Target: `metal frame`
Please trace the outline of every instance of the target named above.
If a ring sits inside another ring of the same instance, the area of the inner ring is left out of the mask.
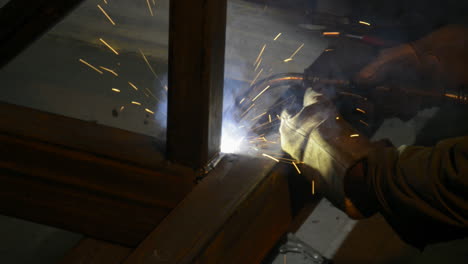
[[[227,0],[210,0],[204,1],[178,0],[171,2],[170,12],[169,86],[167,148],[169,160],[181,163],[196,169],[203,168],[220,152],[224,74],[224,59],[227,5]]]
[[[82,242],[67,256],[66,263],[81,262],[84,256],[95,249],[104,248],[103,256],[96,254],[84,260],[88,263],[105,258],[111,263],[119,263],[129,255],[129,248],[138,247],[124,263],[153,263],[155,252],[159,252],[172,263],[208,262],[213,263],[258,263],[282,235],[287,231],[296,213],[290,202],[287,173],[283,171],[274,172],[272,161],[225,157],[215,169],[196,187],[194,182],[203,167],[218,155],[221,137],[223,74],[227,0],[178,0],[171,2],[169,97],[167,160],[156,150],[151,137],[14,105],[0,104],[1,117],[0,122],[0,167],[0,212],[6,214],[82,233],[89,237],[127,246],[123,247],[89,239]],[[59,21],[82,1],[39,0],[32,3],[27,0],[11,0],[0,12],[2,28],[0,35],[0,67],[16,56],[33,41]],[[77,134],[78,129],[87,132]]]
[[[194,186],[195,173],[190,169],[165,163],[152,158],[159,153],[151,147],[151,138],[120,130],[101,126],[86,122],[11,105],[4,104],[0,106],[3,117],[0,121],[0,180],[0,212],[6,214],[83,233],[90,236],[131,246],[137,245],[145,236],[151,230],[177,205]],[[75,134],[77,129],[83,129],[86,133]]]
[[[135,263],[259,263],[282,235],[287,231],[292,219],[290,205],[287,174],[281,171],[271,169],[277,164],[272,160],[256,159],[249,157],[226,157],[210,174],[207,178],[194,189],[184,200],[139,246],[124,263],[128,264]]]
[[[226,1],[176,1],[171,2],[169,122],[167,149],[169,159],[177,164],[166,161],[158,150],[153,138],[80,120],[4,103],[0,104],[0,146],[2,150],[0,160],[1,197],[0,208],[1,213],[67,229],[93,237],[129,246],[136,246],[185,196],[193,187],[199,172],[219,151],[221,132]],[[49,0],[28,1],[24,0],[12,0],[0,10],[1,31],[0,36],[0,67],[6,64],[75,8],[82,0],[63,1]],[[185,23],[191,17],[193,23]],[[185,37],[191,39],[189,45]],[[184,79],[177,76],[190,76]],[[185,136],[190,130],[190,137]]]

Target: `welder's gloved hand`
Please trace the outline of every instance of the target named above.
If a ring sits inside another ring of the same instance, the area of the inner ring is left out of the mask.
[[[459,25],[450,25],[442,28],[417,41],[384,50],[380,54],[374,61],[362,69],[358,74],[356,78],[356,83],[376,86],[379,85],[386,85],[390,82],[408,82],[414,85],[417,82],[421,82],[428,90],[428,83],[432,83],[436,82],[436,87],[468,85],[468,68],[466,64],[468,60],[468,27]]]
[[[283,112],[280,130],[282,148],[294,158],[304,162],[305,166],[303,173],[306,177],[319,179],[321,183],[318,185],[325,196],[336,206],[346,212],[347,203],[351,202],[345,197],[343,181],[348,170],[364,158],[371,149],[371,145],[368,139],[361,135],[340,117],[334,105],[326,98],[321,94],[316,92],[309,88],[304,97],[304,107],[299,113],[294,116],[289,115],[287,112]]]

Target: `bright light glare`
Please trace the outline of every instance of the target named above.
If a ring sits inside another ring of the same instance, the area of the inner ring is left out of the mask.
[[[223,138],[222,136],[221,148],[221,152],[226,153],[236,153],[240,151],[241,140],[232,137],[228,137],[224,136]]]
[[[241,130],[232,122],[225,120],[223,123],[222,135],[221,144],[221,152],[226,153],[239,153],[241,150],[241,144],[244,138],[242,130]]]

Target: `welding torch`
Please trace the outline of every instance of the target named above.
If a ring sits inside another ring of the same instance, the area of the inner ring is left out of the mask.
[[[465,94],[462,90],[456,91],[440,93],[418,89],[403,88],[388,86],[366,87],[358,85],[352,81],[341,79],[328,79],[301,73],[284,73],[275,75],[259,81],[252,85],[245,94],[236,100],[236,105],[237,113],[236,117],[237,121],[247,119],[256,121],[251,127],[260,128],[255,132],[263,133],[274,128],[277,124],[272,123],[268,125],[267,114],[262,118],[250,118],[266,112],[272,116],[281,115],[282,110],[287,109],[291,113],[297,112],[301,110],[305,90],[310,87],[324,94],[332,100],[339,98],[340,103],[349,99],[362,103],[379,104],[380,107],[385,107],[388,98],[417,98],[426,102],[433,106],[445,104],[464,104],[468,103],[468,94]],[[273,101],[275,90],[287,87],[281,96],[276,95],[277,100]],[[357,121],[369,126],[369,124],[361,119]],[[254,104],[256,109],[262,109],[257,112],[252,111]],[[351,110],[361,109],[356,106]],[[376,115],[386,114],[377,112]],[[369,112],[367,117],[372,119]]]
[[[261,96],[265,96],[273,90],[279,87],[286,86],[293,86],[297,89],[299,87],[301,91],[297,91],[296,95],[303,93],[305,89],[311,87],[315,90],[315,87],[322,87],[320,92],[323,92],[334,97],[337,95],[344,95],[358,97],[366,100],[370,97],[381,96],[383,97],[391,93],[395,93],[404,96],[409,96],[418,97],[431,100],[435,104],[446,102],[451,103],[468,103],[468,94],[462,90],[454,91],[446,91],[443,93],[438,93],[431,91],[425,91],[420,89],[400,88],[394,88],[390,86],[364,87],[358,85],[352,81],[348,80],[323,78],[299,73],[284,73],[282,74],[277,74],[253,84],[247,92],[237,100],[237,105],[241,110],[245,111],[250,104],[260,100]]]
[[[396,92],[400,93],[404,95],[412,96],[416,96],[429,98],[433,98],[439,100],[446,100],[453,103],[468,103],[468,95],[463,90],[453,91],[446,91],[443,93],[438,93],[430,91],[425,91],[420,89],[398,88],[392,88],[389,86],[378,86],[373,89],[378,92]],[[348,80],[333,79],[329,79],[316,77],[309,77],[303,79],[308,80],[310,83],[315,84],[327,85],[334,86],[338,93],[341,92],[348,92],[359,91],[367,93],[370,88],[366,88],[366,90],[357,88],[360,87],[353,82]]]

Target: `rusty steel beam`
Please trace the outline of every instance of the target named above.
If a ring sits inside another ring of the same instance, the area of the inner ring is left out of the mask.
[[[9,135],[0,133],[0,213],[85,234],[87,236],[129,246],[135,246],[190,192],[194,185],[194,175],[175,174],[168,171],[157,171],[128,163],[65,147],[42,142],[33,139]]]
[[[288,187],[287,174],[283,171],[271,170],[276,163],[270,160],[257,159],[250,157],[235,157],[231,156],[223,159],[220,163],[186,198],[139,246],[124,263],[126,264],[173,263],[259,263],[282,235],[287,231],[292,220]]]
[[[196,169],[202,168],[219,153],[220,148],[222,115],[225,37],[227,0],[179,0],[171,2],[170,10],[169,84],[167,147],[167,152],[169,160],[189,166]]]
[[[74,150],[91,153],[95,155],[124,162],[133,164],[137,166],[163,171],[171,172],[175,174],[189,174],[192,170],[182,166],[169,165],[164,159],[163,148],[160,141],[153,137],[102,125],[91,122],[46,112],[26,107],[0,102],[0,113],[2,113],[2,118],[0,118],[0,134],[12,135],[55,145]]]

